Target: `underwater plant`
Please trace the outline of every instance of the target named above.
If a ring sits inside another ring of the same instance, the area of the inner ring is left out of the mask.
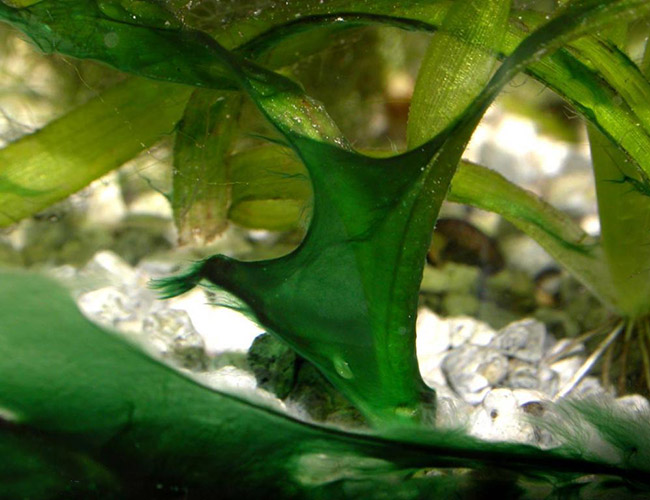
[[[3,273],[0,345],[14,354],[0,364],[3,450],[15,458],[0,467],[15,496],[48,497],[97,491],[116,497],[159,494],[200,497],[228,478],[221,496],[256,495],[264,488],[286,498],[374,496],[383,487],[409,499],[471,491],[477,478],[417,475],[414,471],[439,466],[504,467],[522,474],[529,488],[510,480],[511,496],[581,490],[572,480],[588,473],[617,477],[601,487],[645,491],[648,462],[641,440],[643,424],[612,414],[599,424],[591,406],[571,406],[573,415],[597,426],[604,440],[614,448],[613,460],[579,446],[545,452],[521,445],[484,444],[457,433],[433,429],[436,394],[421,381],[415,350],[415,323],[423,268],[442,201],[449,199],[495,211],[528,233],[626,320],[626,349],[635,330],[649,372],[647,274],[650,270],[643,229],[650,171],[646,111],[649,85],[645,74],[606,33],[650,13],[650,5],[640,0],[581,0],[569,2],[550,16],[511,8],[510,1],[490,0],[387,2],[285,2],[254,10],[255,18],[235,18],[212,25],[185,1],[44,0],[0,3],[0,18],[19,29],[43,51],[102,62],[131,76],[42,129],[0,149],[0,224],[7,226],[60,200],[128,160],[175,127],[173,208],[181,239],[190,239],[197,227],[207,239],[220,231],[228,216],[247,218],[233,209],[248,201],[265,199],[268,184],[248,184],[290,151],[295,155],[282,163],[287,203],[260,205],[259,212],[274,206],[278,217],[266,216],[277,228],[305,215],[300,200],[310,205],[308,227],[299,247],[283,257],[246,263],[219,254],[196,263],[186,273],[154,283],[169,298],[206,282],[235,294],[262,325],[310,362],[363,413],[373,430],[365,435],[297,422],[268,407],[206,389],[154,361],[81,318],[63,290],[43,278],[15,272]],[[600,242],[589,238],[569,218],[484,167],[463,163],[460,158],[476,126],[495,97],[522,70],[560,94],[590,121],[602,230]],[[371,156],[355,149],[320,102],[307,94],[300,84],[279,70],[346,31],[371,24],[433,33],[421,65],[409,111],[406,153]],[[243,99],[250,99],[277,133],[262,132],[266,146],[234,153]],[[240,176],[229,193],[218,189]],[[621,329],[618,322],[602,352]]]

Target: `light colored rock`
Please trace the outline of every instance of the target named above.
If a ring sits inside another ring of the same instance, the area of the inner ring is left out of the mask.
[[[448,322],[439,317],[428,308],[419,308],[416,326],[416,346],[419,359],[423,360],[432,355],[446,351],[449,347],[450,343],[450,335]]]
[[[504,255],[506,262],[508,262],[510,267],[526,272],[530,276],[534,276],[543,270],[555,264],[554,259],[535,241],[525,235],[519,234],[500,240],[500,247]]]
[[[118,285],[132,284],[136,282],[137,278],[136,271],[122,258],[113,252],[109,251],[99,251],[93,257],[80,272],[80,275],[93,276],[105,282]]]
[[[550,398],[542,392],[537,390],[521,389],[514,389],[512,392],[519,407],[522,407],[531,403],[541,403],[546,401]]]
[[[469,317],[455,317],[447,320],[449,328],[450,340],[450,344],[452,348],[457,348],[463,345],[473,337],[477,329],[477,321]]]
[[[634,414],[640,414],[642,413],[647,415],[650,414],[650,402],[644,397],[638,394],[631,394],[616,399],[615,402],[619,408]]]
[[[460,399],[454,394],[443,395],[438,393],[437,397],[436,416],[436,428],[441,429],[461,429],[469,427],[472,413],[475,411],[474,407]]]
[[[578,398],[597,397],[605,395],[607,393],[601,384],[598,378],[591,376],[587,376],[582,379],[573,390],[569,393],[568,397],[573,398]]]
[[[571,378],[583,364],[585,360],[582,356],[574,356],[562,359],[553,363],[549,366],[558,376],[558,384],[560,388],[565,386]]]
[[[566,173],[551,180],[549,188],[546,193],[546,200],[555,207],[577,218],[592,214],[597,212],[593,175],[590,170]]]
[[[129,212],[132,214],[157,216],[166,219],[171,219],[172,215],[172,210],[168,199],[160,193],[154,192],[146,192],[136,198],[128,207]]]
[[[78,304],[82,312],[90,319],[99,323],[106,327],[123,331],[127,333],[138,333],[141,325],[140,311],[149,309],[151,300],[123,289],[118,289],[112,286],[108,286],[80,295],[78,299]]]
[[[261,327],[239,312],[231,308],[209,304],[207,296],[202,289],[196,288],[190,292],[167,301],[170,308],[186,311],[190,318],[194,327],[204,339],[207,353],[213,355],[224,352],[247,352],[255,338],[264,331]]]
[[[541,360],[546,336],[546,327],[541,323],[532,319],[526,319],[509,324],[498,332],[496,336],[489,346],[507,355],[524,361],[537,362]]]
[[[430,387],[435,389],[438,391],[444,387],[448,387],[447,379],[442,369],[442,364],[448,353],[446,352],[442,352],[427,357],[419,362],[419,370],[424,382]]]
[[[550,368],[544,365],[540,365],[538,372],[538,376],[539,384],[538,389],[544,394],[551,396],[556,394],[560,388],[559,377],[557,373]]]
[[[509,359],[509,365],[508,374],[504,385],[513,389],[535,389],[539,388],[539,384],[538,369],[536,365],[516,359]]]
[[[472,417],[471,422],[470,433],[479,438],[491,441],[503,441],[525,443],[534,443],[536,439],[535,431],[532,425],[522,418],[523,413],[512,390],[501,388],[491,390],[486,394],[481,406]]]
[[[197,374],[192,377],[200,381],[205,385],[217,389],[224,389],[237,392],[237,391],[252,392],[256,390],[257,385],[254,374],[231,365],[227,365],[216,370],[200,374]],[[263,391],[267,394],[270,393]],[[271,399],[275,399],[273,396]]]
[[[496,350],[467,344],[450,352],[443,362],[442,369],[451,387],[467,402],[471,404],[476,404],[481,401],[489,387],[499,383],[507,376],[507,358]]]
[[[475,329],[470,338],[468,342],[473,345],[482,346],[488,346],[492,342],[496,335],[495,330],[485,323],[479,321],[475,321]]]
[[[96,180],[83,190],[71,196],[70,200],[77,205],[79,210],[83,209],[84,217],[83,224],[90,227],[105,226],[112,226],[118,224],[123,218],[127,211],[124,201],[119,183],[117,172],[111,172],[100,179]]]
[[[207,366],[207,358],[203,339],[195,330],[189,317],[185,311],[162,308],[157,308],[155,313],[147,315],[142,322],[142,335],[147,336],[149,341],[159,346],[159,351],[163,358],[166,358],[184,368],[196,371],[206,370]]]

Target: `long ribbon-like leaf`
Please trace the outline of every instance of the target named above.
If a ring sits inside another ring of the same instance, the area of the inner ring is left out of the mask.
[[[124,163],[151,145],[163,135],[172,133],[191,91],[188,87],[162,84],[141,79],[132,79],[116,86],[33,134],[25,136],[0,151],[0,227],[10,225],[21,219],[37,212],[81,189],[92,181]]]

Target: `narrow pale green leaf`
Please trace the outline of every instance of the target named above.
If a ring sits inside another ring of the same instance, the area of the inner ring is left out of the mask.
[[[132,79],[120,84],[33,134],[26,136],[0,150],[0,226],[7,226],[39,211],[77,191],[102,175],[119,166],[159,140],[161,136],[172,132],[191,91],[188,87],[161,84],[139,79]]]
[[[617,293],[611,280],[602,249],[597,242],[586,234],[567,216],[552,207],[532,193],[516,186],[497,173],[484,167],[468,163],[461,163],[453,179],[447,200],[470,205],[499,214],[535,240],[566,269],[584,284],[607,305],[617,306]]]
[[[456,120],[481,91],[488,81],[496,64],[497,58],[495,47],[500,47],[505,30],[510,9],[510,0],[468,0],[454,4],[443,21],[438,32],[434,34],[420,67],[410,107],[407,134],[408,146],[412,148],[422,144],[436,135]]]
[[[196,90],[189,101],[177,130],[174,148],[174,156],[172,198],[172,206],[180,244],[209,242],[226,228],[230,201],[231,181],[226,158],[233,145],[241,104],[241,94],[236,92],[205,90]]]

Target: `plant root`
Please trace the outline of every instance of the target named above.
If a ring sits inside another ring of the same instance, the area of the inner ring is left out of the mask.
[[[604,339],[565,385],[565,386],[560,389],[552,399],[552,401],[556,401],[567,396],[578,384],[600,358],[605,351],[611,345],[621,332],[625,324],[623,320],[620,320],[606,338]]]

